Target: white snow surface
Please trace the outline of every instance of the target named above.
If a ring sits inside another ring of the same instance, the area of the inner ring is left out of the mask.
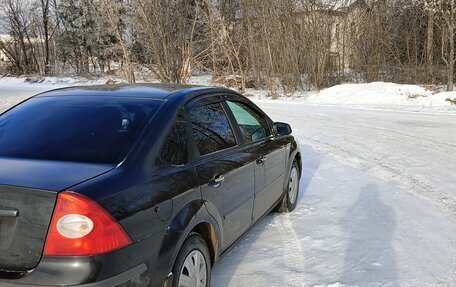
[[[307,101],[314,103],[337,104],[366,104],[371,105],[375,104],[382,105],[414,105],[427,107],[430,106],[446,106],[451,104],[445,100],[449,95],[445,98],[439,95],[432,95],[431,92],[422,87],[414,85],[404,85],[391,83],[377,82],[365,84],[343,84],[326,89],[310,97]]]
[[[430,109],[448,111],[452,111],[456,110],[456,106],[451,104],[447,99],[456,99],[456,92],[451,92],[435,93],[423,87],[415,85],[408,85],[380,82],[372,82],[374,83],[356,84],[343,84],[332,87],[316,92],[296,92],[278,99],[282,101],[304,102],[309,104],[347,106],[362,108],[391,109],[405,109],[409,110],[424,109]],[[252,99],[261,100],[270,100],[265,91],[250,90],[246,92]]]
[[[283,121],[291,124],[302,149],[303,168],[298,204],[294,213],[270,214],[263,219],[213,268],[212,286],[317,286],[321,287],[386,286],[456,286],[456,113],[454,107],[442,103],[442,99],[455,93],[434,95],[423,88],[385,83],[337,86],[314,94],[279,101],[263,100],[265,92],[252,91],[254,101],[276,121]],[[26,84],[21,80],[2,78],[0,82],[0,110],[3,110],[33,94],[54,87],[73,84],[72,80],[58,81],[53,79],[41,84]],[[409,104],[408,95],[425,95],[414,99],[422,102]],[[207,79],[196,79],[194,82],[206,84]]]

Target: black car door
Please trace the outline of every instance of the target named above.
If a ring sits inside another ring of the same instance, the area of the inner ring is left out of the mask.
[[[241,97],[234,95],[225,96],[227,104],[240,129],[244,145],[247,149],[246,152],[250,153],[254,158],[254,182],[255,195],[253,215],[253,220],[255,221],[271,208],[279,199],[283,192],[284,177],[286,169],[286,143],[275,137],[272,128],[272,123],[268,117],[259,109],[249,101]]]
[[[200,181],[202,196],[207,203],[209,212],[223,224],[219,227],[223,230],[222,239],[222,248],[228,247],[243,233],[249,228],[252,222],[252,214],[254,199],[254,168],[248,153],[239,152],[237,127],[230,121],[225,111],[226,107],[221,96],[213,95],[194,100],[187,105],[190,121],[191,139],[193,143],[193,152],[195,160],[194,166]]]

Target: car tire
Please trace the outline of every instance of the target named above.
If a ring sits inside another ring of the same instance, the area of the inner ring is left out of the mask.
[[[275,208],[274,211],[280,213],[293,211],[296,207],[298,199],[299,191],[300,170],[297,162],[295,158],[292,164],[288,176],[288,181],[287,185],[285,189],[283,198]]]
[[[192,233],[187,238],[177,256],[173,269],[173,279],[172,286],[174,287],[183,286],[196,286],[192,284],[196,284],[197,287],[206,287],[210,286],[211,274],[211,261],[209,251],[206,243],[200,235],[196,233]],[[190,284],[185,285],[184,282],[188,282]]]

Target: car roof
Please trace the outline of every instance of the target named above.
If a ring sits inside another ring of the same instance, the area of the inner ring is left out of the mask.
[[[231,90],[222,88],[211,87],[191,85],[175,84],[115,84],[113,85],[105,85],[81,86],[62,88],[49,91],[38,94],[36,97],[69,96],[115,96],[140,98],[165,99],[173,94],[186,95],[190,93],[197,92],[211,91],[215,92],[220,91],[229,92],[234,93]]]

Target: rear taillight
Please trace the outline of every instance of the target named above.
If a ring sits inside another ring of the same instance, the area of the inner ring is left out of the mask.
[[[44,252],[44,256],[87,256],[98,255],[114,251],[131,244],[131,240],[116,220],[109,215],[106,211],[95,202],[82,195],[71,192],[63,192],[59,194],[47,237]]]

